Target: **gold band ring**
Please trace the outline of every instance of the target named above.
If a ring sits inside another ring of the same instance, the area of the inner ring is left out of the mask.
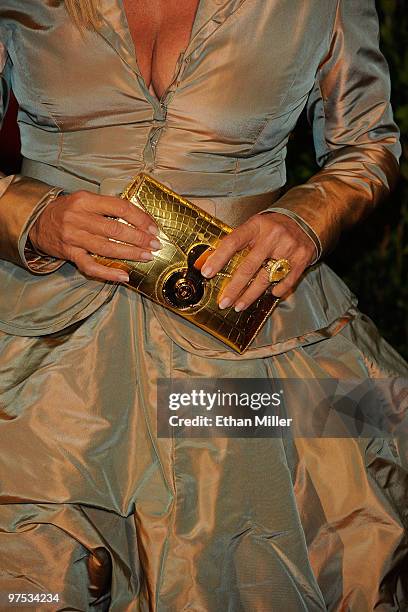
[[[264,261],[262,265],[268,273],[268,277],[269,283],[276,283],[284,279],[288,275],[291,270],[291,265],[287,259],[280,259],[276,260],[271,258]]]

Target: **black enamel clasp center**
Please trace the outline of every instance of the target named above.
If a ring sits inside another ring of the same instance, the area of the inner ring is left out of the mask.
[[[199,256],[207,250],[210,246],[203,244],[199,244],[192,247],[189,252],[187,258],[187,267],[178,269],[170,274],[163,284],[163,297],[174,307],[184,310],[198,305],[204,296],[205,292],[206,279],[202,276],[200,271],[193,266]]]

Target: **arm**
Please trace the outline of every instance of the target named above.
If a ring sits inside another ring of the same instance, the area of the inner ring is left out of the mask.
[[[272,207],[266,210],[297,216],[310,227],[320,242],[323,254],[333,248],[341,232],[362,220],[390,191],[398,176],[398,159],[401,153],[398,129],[393,121],[390,100],[390,85],[388,67],[378,45],[379,29],[374,0],[339,0],[329,52],[322,62],[316,76],[315,85],[308,99],[308,117],[312,125],[317,162],[323,168],[303,185],[291,189]]]
[[[220,270],[236,251],[250,245],[251,250],[237,270],[219,298],[221,308],[235,305],[236,310],[243,310],[263,293],[270,283],[265,272],[260,266],[266,258],[288,258],[293,270],[272,291],[275,296],[282,297],[293,291],[305,269],[334,246],[342,230],[352,226],[364,218],[382,198],[389,193],[398,175],[398,159],[400,155],[399,132],[393,120],[390,102],[390,85],[387,64],[378,47],[378,20],[375,8],[375,0],[338,0],[335,20],[328,53],[319,66],[314,85],[308,99],[308,116],[312,123],[317,160],[322,169],[303,185],[291,189],[273,206],[252,217],[228,236],[208,259],[201,270],[204,276],[211,277]]]
[[[50,257],[40,256],[32,250],[27,242],[28,233],[42,211],[62,190],[37,180],[19,175],[13,175],[6,177],[0,173],[0,258],[8,260],[37,274],[43,274],[51,272],[63,265],[63,261]],[[9,97],[11,76],[11,63],[8,57],[5,45],[0,42],[0,128],[6,111]]]
[[[157,228],[152,222],[150,216],[123,199],[82,192],[59,196],[63,190],[34,179],[19,175],[5,176],[0,173],[0,257],[24,268],[35,274],[47,274],[55,271],[68,260],[74,262],[84,275],[115,282],[128,282],[128,275],[124,271],[99,264],[94,259],[90,253],[121,259],[152,260],[151,250],[160,248],[161,244],[156,239]],[[0,126],[6,110],[11,83],[11,62],[7,54],[5,45],[1,43],[0,30]],[[131,227],[115,221],[110,217],[121,217],[128,221]],[[111,242],[110,237],[121,242]]]

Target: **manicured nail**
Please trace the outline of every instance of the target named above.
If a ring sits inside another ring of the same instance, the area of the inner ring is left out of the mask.
[[[240,312],[245,309],[246,305],[244,302],[238,302],[234,308],[236,312]]]
[[[141,257],[143,260],[147,261],[151,261],[154,257],[151,252],[142,252]]]
[[[120,282],[124,283],[129,282],[129,275],[124,272],[122,274],[122,272],[118,274],[118,278],[119,282]]]
[[[213,272],[213,271],[212,267],[206,264],[205,263],[201,270],[201,274],[206,277],[208,278],[212,276]]]
[[[155,239],[150,242],[149,246],[155,250],[161,249],[162,247],[162,246],[161,242],[156,239]]]
[[[220,301],[219,306],[219,308],[222,309],[224,309],[231,305],[232,302],[230,298],[224,298]]]
[[[152,225],[151,224],[148,228],[149,233],[154,234],[152,235],[157,236],[159,234],[159,230],[156,226]]]

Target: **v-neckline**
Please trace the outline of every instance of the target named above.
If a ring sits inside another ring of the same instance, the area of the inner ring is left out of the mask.
[[[123,0],[100,0],[98,11],[101,21],[101,26],[98,30],[98,34],[103,37],[106,42],[119,56],[137,78],[139,91],[147,102],[157,111],[165,102],[164,98],[160,100],[149,92],[138,67],[135,50],[123,4]],[[188,61],[193,52],[212,36],[216,30],[248,0],[200,0],[197,9],[192,29],[190,41],[187,46],[179,66],[176,77],[165,94],[166,98],[173,91],[176,80],[181,78],[181,71]]]
[[[170,82],[165,89],[160,98],[152,85],[153,93],[151,92],[141,71],[138,61],[136,48],[130,27],[127,13],[125,7],[124,0],[118,0],[120,5],[126,30],[126,35],[129,41],[130,48],[132,52],[133,58],[137,73],[142,83],[145,96],[155,104],[161,104],[167,96],[179,74],[184,58],[196,33],[196,28],[201,11],[205,0],[198,0],[194,17],[191,28],[189,39],[185,49],[181,51],[174,67],[172,77]]]

